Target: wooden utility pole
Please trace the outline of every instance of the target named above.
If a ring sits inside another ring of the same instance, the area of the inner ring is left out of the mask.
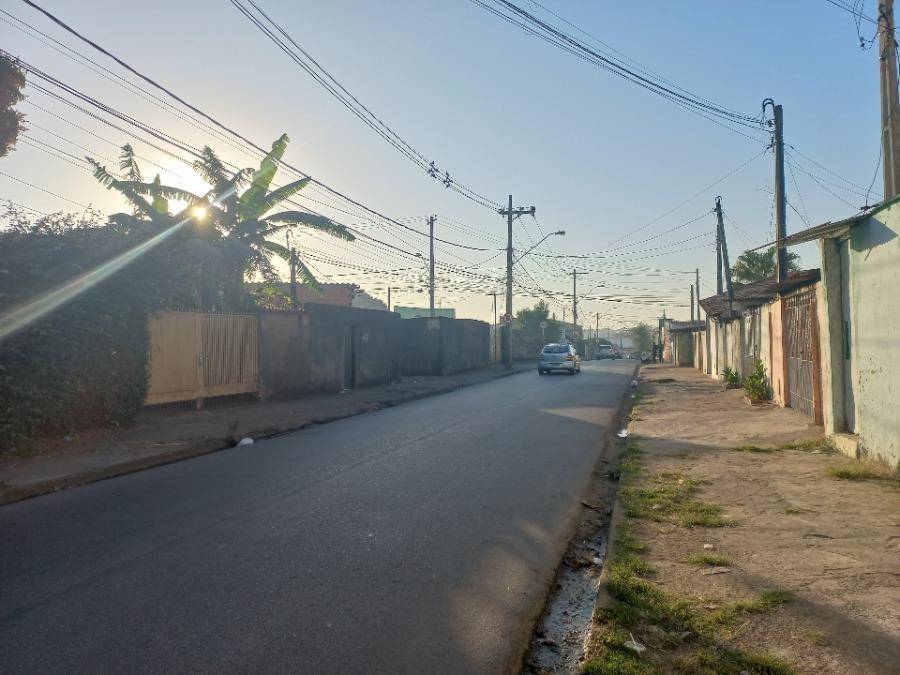
[[[512,336],[513,296],[512,292],[513,282],[513,219],[525,214],[534,215],[535,207],[524,208],[520,207],[513,209],[513,195],[509,194],[508,209],[499,209],[498,214],[507,216],[508,233],[507,248],[506,306],[506,313],[504,317],[504,338],[503,342],[505,350],[504,357],[504,364],[507,370],[512,368]]]
[[[715,209],[717,217],[717,231],[721,242],[724,267],[726,292],[728,297],[728,310],[730,316],[733,310],[733,290],[732,279],[727,246],[727,241],[725,233],[721,205],[721,198],[719,195],[715,202]]]
[[[884,193],[885,202],[900,194],[900,110],[898,110],[898,88],[897,47],[893,11],[893,0],[881,0],[878,7],[878,28],[880,55],[880,84]]]
[[[429,279],[429,300],[430,316],[435,318],[435,266],[434,243],[434,226],[436,217],[433,215],[428,217],[429,235],[430,274]]]

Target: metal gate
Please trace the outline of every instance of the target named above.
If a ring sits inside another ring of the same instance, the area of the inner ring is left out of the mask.
[[[149,364],[149,384],[145,405],[149,405],[185,401],[255,392],[259,390],[257,320],[255,316],[233,315],[172,311],[163,311],[152,314],[149,320],[150,349]]]
[[[744,315],[742,328],[743,330],[742,340],[743,346],[743,370],[742,372],[745,377],[754,372],[757,363],[760,359],[760,353],[761,317],[759,308],[755,308],[750,310]]]
[[[820,378],[818,352],[818,339],[815,290],[808,290],[784,298],[785,307],[784,312],[788,367],[788,386],[790,397],[790,406],[811,417],[816,418],[820,395],[818,388]]]

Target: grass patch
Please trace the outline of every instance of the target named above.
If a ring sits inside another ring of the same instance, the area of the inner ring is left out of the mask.
[[[785,450],[794,450],[806,452],[819,452],[826,453],[835,452],[834,446],[830,439],[824,437],[811,439],[784,444],[779,448]]]
[[[677,458],[689,460],[694,460],[699,458],[699,454],[694,451],[687,452],[676,455]]]
[[[664,472],[655,475],[649,479],[650,485],[646,487],[628,486],[621,489],[620,496],[628,517],[649,519],[659,522],[673,522],[685,527],[720,527],[729,526],[733,524],[721,515],[723,510],[721,506],[691,498],[697,487],[704,481],[691,478],[679,472]]]
[[[805,629],[800,631],[800,635],[810,643],[816,646],[824,646],[828,643],[826,635],[823,631],[816,629]]]
[[[792,507],[788,507],[784,509],[784,513],[787,514],[791,515],[795,515],[803,513],[803,510],[798,508]]]
[[[746,445],[734,447],[731,451],[749,453],[769,453],[776,452],[782,448],[767,446]]]
[[[790,675],[795,672],[789,664],[774,656],[765,653],[757,654],[751,654],[743,651],[725,647],[707,647],[679,660],[676,666],[675,672],[690,675],[710,674],[721,675],[737,675],[746,672],[763,675]]]
[[[830,467],[828,470],[828,475],[834,478],[845,480],[862,480],[886,478],[884,473],[867,466],[861,465],[849,465],[838,467]]]
[[[688,557],[685,561],[691,564],[700,566],[721,567],[728,567],[732,566],[732,562],[727,556],[711,554],[697,554]]]
[[[769,590],[752,599],[728,604],[712,612],[703,608],[700,600],[674,595],[654,581],[655,569],[642,555],[648,547],[634,534],[634,518],[644,518],[692,527],[699,525],[715,527],[733,525],[721,515],[722,507],[696,499],[693,494],[704,481],[678,472],[662,472],[646,478],[639,486],[633,481],[641,472],[640,459],[641,451],[635,439],[629,439],[623,451],[619,468],[624,484],[620,491],[620,498],[627,516],[617,529],[613,547],[604,567],[606,586],[613,602],[597,610],[589,658],[581,672],[591,675],[647,675],[671,671],[671,661],[665,661],[666,653],[684,655],[676,664],[676,671],[684,673],[722,673],[738,675],[743,671],[760,674],[785,675],[793,672],[788,664],[764,653],[751,653],[724,646],[729,630],[745,615],[767,612],[795,598],[789,591]],[[732,562],[724,555],[702,554],[689,557],[687,562],[703,566],[728,566]],[[649,648],[641,656],[624,646],[632,637]]]

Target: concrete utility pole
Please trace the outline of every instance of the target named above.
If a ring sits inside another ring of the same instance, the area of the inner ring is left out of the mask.
[[[690,287],[690,322],[693,323],[694,321],[694,288],[692,284]]]
[[[695,282],[696,314],[696,319],[698,323],[701,321],[700,310],[700,290],[699,273],[699,269],[695,267]]]
[[[878,28],[880,55],[880,85],[882,132],[884,195],[885,202],[900,194],[900,111],[898,111],[898,90],[897,47],[893,11],[893,0],[881,0],[878,7]]]
[[[716,236],[716,247],[717,265],[716,288],[717,295],[721,295],[723,292],[723,279],[722,244],[719,227],[717,225]]]
[[[289,260],[290,266],[290,294],[291,308],[294,309],[298,306],[297,281],[297,254],[295,248],[291,248]]]
[[[493,298],[493,361],[496,361],[498,356],[498,337],[497,314],[497,292],[486,294]]]
[[[775,179],[776,271],[776,278],[779,285],[787,279],[788,268],[787,263],[787,252],[783,242],[786,237],[786,205],[787,207],[785,184],[784,161],[783,112],[781,105],[776,105],[772,99],[764,99],[763,108],[770,104],[773,108],[774,122],[775,175]]]
[[[390,285],[387,289],[387,311],[391,312],[391,288]]]
[[[579,272],[573,268],[572,274],[573,278],[573,338],[577,338],[577,276],[588,274],[585,272]]]
[[[436,216],[433,215],[428,217],[429,235],[430,272],[429,291],[429,298],[430,316],[435,318],[435,266],[434,243],[434,227]]]
[[[733,310],[733,289],[731,271],[729,259],[721,206],[721,197],[717,196],[715,204],[715,209],[717,216],[717,231],[721,241],[724,266],[729,315],[730,316]]]
[[[513,307],[512,303],[513,271],[513,219],[525,214],[534,215],[536,210],[534,206],[527,208],[520,207],[513,209],[513,195],[509,194],[508,209],[499,209],[498,214],[507,216],[508,231],[507,256],[506,301],[506,313],[504,319],[505,336],[503,341],[505,349],[504,362],[506,369],[512,369],[512,327]]]

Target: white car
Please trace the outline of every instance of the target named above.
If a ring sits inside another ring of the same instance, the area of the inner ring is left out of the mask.
[[[573,375],[581,372],[581,359],[572,345],[566,344],[553,343],[545,346],[542,350],[538,360],[538,372],[540,376],[555,370],[559,370],[568,372]]]

